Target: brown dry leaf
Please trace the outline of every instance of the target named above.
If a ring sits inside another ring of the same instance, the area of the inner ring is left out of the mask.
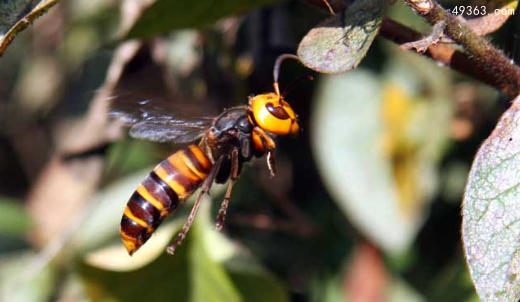
[[[97,187],[102,175],[104,159],[99,155],[92,156],[85,159],[76,159],[64,162],[63,155],[88,150],[113,140],[119,135],[121,129],[108,121],[108,100],[112,90],[118,81],[126,64],[135,55],[141,44],[137,42],[128,42],[119,47],[114,56],[104,84],[95,97],[85,118],[71,126],[67,126],[66,133],[59,135],[62,139],[57,152],[53,155],[52,159],[38,178],[28,197],[28,207],[35,224],[32,236],[36,243],[41,246],[70,227],[72,223],[81,223],[74,222]]]
[[[344,294],[348,299],[348,301],[363,302],[382,302],[386,301],[385,297],[385,293],[388,283],[388,275],[381,258],[380,252],[372,245],[368,243],[362,243],[357,246],[351,263],[349,269],[344,278],[343,284]]]
[[[68,163],[61,160],[60,157],[55,155],[48,165],[46,166],[33,187],[28,197],[28,204],[29,212],[34,222],[32,237],[40,247],[53,238],[56,234],[60,234],[65,227],[71,223],[71,219],[82,209],[94,190],[96,189],[103,166],[103,162],[102,158],[98,157],[89,158]]]

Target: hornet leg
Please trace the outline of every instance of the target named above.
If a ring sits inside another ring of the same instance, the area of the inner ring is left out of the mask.
[[[271,178],[275,176],[276,172],[275,160],[274,155],[274,151],[276,147],[275,143],[271,137],[265,133],[265,131],[258,127],[256,127],[252,130],[255,132],[259,135],[262,140],[267,151],[267,155],[266,157],[268,169],[270,173]]]
[[[216,221],[215,227],[219,232],[222,228],[223,222],[224,222],[232,190],[234,184],[238,177],[239,168],[238,153],[238,149],[233,149],[231,159],[231,174],[229,183],[223,200],[220,207]]]
[[[167,247],[167,252],[172,255],[175,253],[177,246],[181,245],[193,222],[200,206],[201,202],[203,196],[208,193],[214,181],[223,159],[221,156],[219,159],[211,169],[208,176],[204,181],[201,187],[201,189],[188,218],[183,227],[181,231],[177,236],[173,243]]]

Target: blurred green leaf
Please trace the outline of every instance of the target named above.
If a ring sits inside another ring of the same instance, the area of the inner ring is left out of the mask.
[[[158,152],[157,144],[145,141],[125,139],[126,140],[121,140],[112,144],[109,150],[109,165],[116,175],[127,175],[148,166],[150,169],[156,164],[161,156],[160,149]]]
[[[73,245],[77,250],[82,251],[88,250],[97,247],[101,244],[114,237],[118,234],[119,226],[124,208],[129,198],[144,178],[154,168],[152,166],[137,172],[112,184],[94,197],[92,201],[93,207],[85,221],[71,239]]]
[[[30,228],[30,219],[26,212],[24,207],[20,202],[0,196],[0,234],[10,236],[23,236]]]
[[[345,14],[339,14],[329,18],[311,30],[307,34],[300,43],[297,52],[301,62],[307,67],[316,71],[323,73],[335,74],[349,71],[357,67],[366,54],[378,32],[382,20],[383,4],[380,0],[357,0],[348,9]]]
[[[341,274],[333,276],[321,276],[315,279],[311,287],[310,301],[315,302],[341,302],[350,301],[344,295],[342,287],[343,287]]]
[[[313,135],[312,140],[320,171],[327,187],[340,207],[350,219],[374,241],[387,250],[396,252],[405,249],[415,230],[415,222],[403,218],[398,208],[399,203],[396,189],[393,183],[390,165],[377,147],[378,141],[382,126],[378,117],[381,104],[381,87],[374,75],[362,70],[338,76],[328,77],[322,82],[313,118]]]
[[[149,301],[165,301],[174,299],[180,301],[287,301],[287,295],[281,286],[272,278],[255,265],[239,265],[231,260],[229,265],[224,265],[224,259],[215,259],[209,249],[219,249],[220,245],[215,240],[208,242],[206,233],[215,232],[209,218],[209,202],[205,202],[201,211],[186,239],[173,256],[164,252],[164,245],[162,254],[150,263],[135,270],[125,271],[114,271],[98,265],[89,264],[89,260],[81,266],[82,277],[84,277],[88,295],[95,301],[141,301],[145,299]],[[181,223],[176,223],[175,231],[180,229]],[[184,222],[184,217],[179,217],[178,222]],[[122,256],[113,254],[114,260]],[[172,232],[170,239],[177,233]],[[145,246],[153,243],[149,241]]]
[[[119,227],[122,215],[126,204],[128,200],[144,178],[153,170],[153,166],[150,166],[113,183],[94,197],[92,201],[93,208],[85,221],[71,239],[71,245],[79,251],[83,252],[97,248],[111,239],[117,237],[117,247],[113,248],[108,248],[105,255],[98,256],[102,259],[106,257],[105,262],[111,263],[110,269],[121,271],[133,269],[143,266],[154,260],[162,254],[170,240],[183,222],[182,219],[176,219],[174,223],[163,223],[145,245],[132,257],[128,256],[119,238]],[[173,217],[183,218],[181,213],[189,209],[193,196],[186,202],[187,204],[175,213]],[[218,194],[224,189],[224,185],[214,185],[211,191],[212,194]],[[230,250],[226,247],[218,251],[211,251],[212,255]],[[209,235],[204,234],[210,240],[215,241],[211,232]],[[115,255],[108,260],[107,255]],[[135,154],[139,154],[139,149]]]
[[[249,259],[233,259],[225,263],[225,267],[235,287],[237,288],[241,295],[242,301],[253,302],[273,301],[280,302],[289,301],[286,289],[278,281]]]
[[[149,37],[158,34],[166,33],[174,29],[193,28],[200,28],[229,15],[239,14],[260,6],[274,3],[280,0],[222,0],[218,1],[206,0],[193,1],[185,0],[156,0],[150,7],[146,9],[142,15],[129,31],[125,39]]]
[[[402,279],[395,278],[388,286],[386,295],[387,293],[388,300],[386,301],[393,302],[400,302],[404,301],[409,302],[423,302],[427,300],[423,297],[421,295]]]
[[[48,301],[53,293],[56,279],[54,268],[51,266],[46,266],[39,271],[38,257],[31,253],[18,253],[6,256],[0,258],[0,301],[20,302],[37,301]]]
[[[483,144],[477,153],[470,172],[463,203],[463,225],[462,230],[466,257],[474,284],[480,297],[484,301],[518,301],[520,297],[520,209],[519,205],[520,195],[519,185],[520,181],[519,173],[520,169],[520,96],[513,101],[511,106],[503,115],[492,133]]]
[[[156,259],[148,265],[133,271],[123,272],[110,271],[85,264],[81,268],[86,283],[87,293],[93,300],[102,301],[109,299],[113,301],[141,301],[145,299],[149,301],[166,301],[174,299],[181,301],[239,301],[238,295],[221,265],[209,258],[201,240],[201,227],[197,220],[193,226],[183,245],[179,248],[174,257],[164,252]]]
[[[424,294],[428,299],[428,301],[435,301],[456,302],[465,301],[472,298],[476,295],[469,272],[464,264],[464,259],[458,259],[445,265],[439,270],[437,274],[429,283],[428,289]]]
[[[313,134],[311,138],[319,169],[325,184],[340,207],[353,223],[373,241],[388,252],[402,252],[409,246],[424,220],[424,206],[432,197],[438,177],[436,166],[446,142],[448,128],[428,126],[434,121],[446,125],[451,111],[442,95],[435,94],[429,102],[418,97],[418,93],[423,89],[417,73],[398,69],[398,64],[388,66],[388,72],[395,81],[382,85],[376,76],[363,70],[333,77],[326,77],[319,90],[317,105],[313,110]],[[400,85],[402,79],[408,86]]]

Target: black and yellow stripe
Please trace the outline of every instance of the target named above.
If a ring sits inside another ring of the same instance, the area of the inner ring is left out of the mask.
[[[127,204],[121,221],[120,232],[123,242],[130,256],[141,247],[150,237],[166,216],[174,212],[180,203],[188,198],[202,183],[207,176],[212,166],[211,162],[206,155],[198,146],[193,145],[178,151],[156,166],[152,172],[147,176],[131,197]]]

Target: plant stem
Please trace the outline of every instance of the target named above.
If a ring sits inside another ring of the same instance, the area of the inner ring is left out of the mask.
[[[504,53],[497,49],[486,39],[478,36],[464,23],[464,19],[454,16],[441,7],[438,3],[433,0],[404,0],[404,2],[427,20],[430,24],[434,25],[440,22],[446,22],[445,32],[450,38],[464,48],[475,65],[488,77],[494,77],[497,87],[509,96],[514,97],[520,94],[520,68],[511,60],[504,55]]]
[[[438,62],[444,66],[447,66],[461,73],[481,81],[493,87],[501,89],[501,82],[492,74],[485,72],[475,64],[468,54],[444,44],[438,43],[439,44],[429,46],[426,51],[420,54],[424,55]],[[391,19],[385,18],[382,23],[380,35],[386,39],[400,45],[419,40],[421,38],[422,34],[414,30]],[[514,92],[509,96],[514,97]]]
[[[39,17],[46,13],[49,9],[60,2],[60,0],[49,0],[40,4],[33,10],[28,14],[21,19],[7,32],[3,38],[0,38],[0,58],[3,54],[7,49],[7,48],[17,35],[26,28]]]

